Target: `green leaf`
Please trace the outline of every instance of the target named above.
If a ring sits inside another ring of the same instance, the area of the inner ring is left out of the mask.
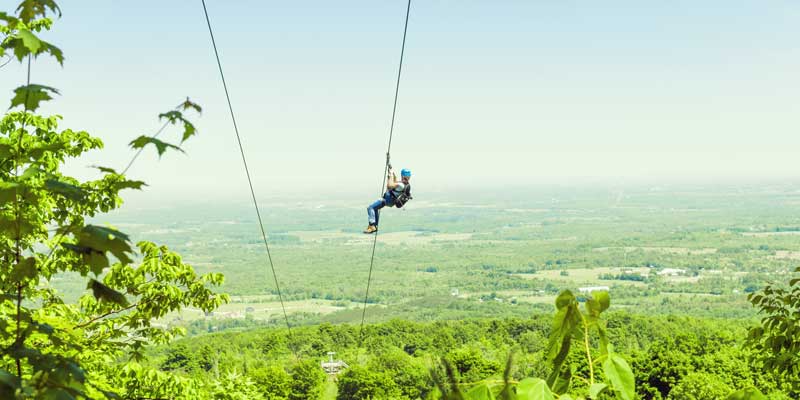
[[[91,272],[97,275],[101,274],[104,269],[109,267],[110,263],[105,253],[101,252],[90,247],[81,246],[68,243],[61,243],[62,246],[75,252],[81,255],[83,260],[90,268]]]
[[[555,303],[558,310],[560,310],[574,303],[577,300],[570,290],[563,290],[557,297]]]
[[[184,111],[188,110],[189,109],[194,109],[197,113],[202,113],[202,108],[197,104],[193,102],[187,97],[185,101],[181,104],[180,108]]]
[[[90,269],[95,275],[99,275],[106,268],[110,267],[110,263],[108,257],[102,252],[93,251],[84,256],[84,261],[89,265]]]
[[[4,235],[14,238],[16,238],[18,233],[20,237],[24,237],[34,231],[38,227],[34,227],[30,220],[25,218],[17,219],[12,215],[4,214],[0,214],[0,237]]]
[[[123,306],[128,306],[129,304],[124,295],[100,282],[92,278],[87,286],[87,289],[91,289],[95,298],[101,301],[106,301]]]
[[[730,394],[727,398],[727,400],[767,400],[767,397],[764,395],[757,389],[753,387],[749,387],[735,392]]]
[[[178,123],[182,123],[184,127],[184,131],[181,142],[182,143],[192,136],[196,134],[196,129],[194,125],[189,121],[184,118],[181,112],[173,110],[159,115],[159,118],[162,119],[166,118],[170,123],[174,125]]]
[[[5,399],[11,399],[15,398],[14,393],[16,389],[20,388],[20,381],[18,377],[0,369],[0,398]]]
[[[560,368],[560,374],[558,370],[557,370],[552,373],[548,378],[548,383],[550,388],[554,393],[561,394],[566,393],[570,388],[572,380],[572,372],[571,368],[567,367],[568,368]]]
[[[94,165],[92,168],[95,168],[104,173],[118,174],[116,170],[112,168]]]
[[[636,397],[634,375],[628,363],[620,356],[609,349],[608,357],[603,362],[603,370],[606,376],[608,382],[615,392],[617,392],[622,400],[634,400]]]
[[[32,165],[29,167],[19,176],[20,180],[26,181],[38,176],[40,174],[45,172],[36,165]]]
[[[51,335],[55,332],[54,328],[50,325],[48,324],[32,323],[31,325],[36,328],[36,330],[47,335]]]
[[[54,0],[23,0],[16,10],[22,20],[27,23],[33,20],[38,16],[45,17],[48,9],[52,12],[57,14],[60,18],[62,12]]]
[[[465,396],[466,400],[495,400],[495,397],[492,392],[488,385],[484,383],[474,387],[466,392]]]
[[[33,257],[23,258],[18,264],[13,265],[11,274],[11,278],[13,281],[20,282],[25,281],[31,279],[37,275],[37,270],[35,260]]]
[[[554,318],[552,329],[548,341],[547,359],[551,362],[553,367],[552,372],[547,380],[548,384],[553,387],[559,376],[563,374],[562,368],[569,352],[571,344],[571,338],[580,324],[581,315],[577,305],[577,301],[573,294],[568,290],[563,290],[556,299],[556,306],[558,310]]]
[[[20,185],[14,182],[4,182],[0,181],[0,203],[6,203],[10,202],[15,201]]]
[[[17,37],[21,40],[22,44],[27,48],[29,52],[34,54],[37,53],[42,46],[42,43],[40,39],[28,29],[19,29],[17,33]]]
[[[606,356],[609,352],[608,348],[610,345],[607,334],[606,327],[606,322],[601,320],[595,324],[598,333],[599,339],[599,347],[601,356]]]
[[[42,393],[37,396],[40,400],[74,400],[77,399],[66,390],[59,388],[45,388]]]
[[[64,60],[65,59],[62,50],[48,42],[42,41],[42,48],[40,53],[46,52],[52,55],[56,59],[59,64],[63,66]]]
[[[26,110],[33,111],[39,108],[39,104],[43,101],[51,100],[52,98],[51,94],[59,94],[57,89],[47,86],[35,84],[29,84],[31,85],[21,86],[14,90],[15,95],[12,99],[10,108],[21,105],[23,105]]]
[[[7,159],[12,157],[12,146],[7,144],[0,144],[0,159]]]
[[[83,189],[77,186],[64,182],[52,179],[48,179],[45,183],[45,188],[52,193],[58,194],[63,196],[71,200],[80,201],[84,199],[86,194]]]
[[[517,398],[520,400],[555,400],[554,396],[547,384],[544,380],[536,378],[524,378],[517,386]]]
[[[589,393],[589,397],[592,399],[596,399],[609,387],[604,383],[594,383],[590,388]]]
[[[167,111],[169,112],[159,114],[159,119],[167,119],[168,121],[169,122],[173,124],[182,119],[182,113],[179,111],[174,110],[170,111]]]
[[[800,278],[798,278],[790,280],[789,285],[791,286],[795,286],[799,281],[800,283]]]
[[[61,243],[61,246],[71,250],[79,254],[88,254],[94,250],[92,248],[75,245],[70,243]]]
[[[184,131],[182,136],[181,143],[182,143],[192,136],[196,134],[197,130],[196,129],[192,123],[184,119],[183,121],[184,127]]]
[[[596,321],[601,311],[601,307],[599,302],[592,298],[588,298],[585,303],[586,312],[589,314],[590,321]]]
[[[87,225],[81,231],[79,235],[78,245],[84,247],[88,247],[100,253],[110,252],[124,264],[128,264],[132,261],[127,253],[133,253],[129,243],[130,239],[126,234],[110,228],[91,225]]]
[[[165,153],[168,148],[174,149],[185,153],[181,148],[172,144],[164,142],[153,137],[143,135],[133,140],[130,144],[131,147],[135,149],[144,148],[146,145],[151,144],[155,146],[157,150],[159,157]]]
[[[610,297],[608,291],[597,291],[592,293],[592,298],[598,302],[600,306],[600,312],[607,310],[610,306]]]
[[[142,181],[128,180],[124,180],[119,182],[114,183],[113,186],[116,190],[127,189],[131,189],[140,190],[144,186],[148,186]]]

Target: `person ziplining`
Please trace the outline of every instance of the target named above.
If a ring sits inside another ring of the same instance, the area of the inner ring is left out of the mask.
[[[399,182],[396,175],[393,171],[391,165],[388,165],[386,191],[381,198],[367,207],[368,215],[368,226],[364,231],[365,234],[369,234],[376,233],[378,229],[380,210],[385,206],[401,208],[412,199],[410,181],[411,175],[411,171],[407,169],[401,169],[401,179]]]
[[[401,208],[411,199],[410,182],[411,172],[407,169],[401,170],[401,178],[399,182],[393,171],[390,162],[390,156],[398,99],[410,10],[412,0],[408,0],[407,5],[395,91],[386,157],[386,164],[384,170],[387,174],[386,181],[386,191],[381,199],[372,204],[368,209],[369,223],[365,233],[375,234],[372,246],[372,251],[359,333],[363,340],[365,319],[377,242],[377,235],[380,209],[386,206]],[[271,255],[265,227],[263,223],[245,154],[224,74],[205,0],[201,0],[214,54],[225,94],[235,135],[239,149],[252,200],[266,252],[267,258],[283,313],[290,339],[292,335],[292,329]],[[299,359],[296,349],[291,345],[295,357]]]
[[[368,209],[369,225],[364,232],[373,235],[372,253],[370,259],[370,265],[359,331],[359,336],[364,340],[364,326],[369,296],[369,292],[375,257],[375,252],[377,244],[379,215],[379,210],[386,205],[401,207],[410,199],[410,183],[411,171],[404,169],[401,173],[401,182],[398,182],[392,170],[390,160],[391,148],[397,108],[402,70],[411,4],[411,0],[407,1],[405,20],[399,61],[389,133],[389,137],[386,155],[386,162],[384,170],[386,174],[386,193],[382,186],[380,192],[384,193],[381,199],[372,204]],[[402,189],[397,191],[400,196],[408,197],[399,203],[392,192],[400,188],[402,182]]]

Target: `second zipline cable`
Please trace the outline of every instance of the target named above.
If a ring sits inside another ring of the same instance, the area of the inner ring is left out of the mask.
[[[267,256],[277,292],[290,339],[290,343],[292,343],[292,332],[282,294],[269,247],[268,241],[254,190],[250,172],[247,163],[233,108],[220,59],[215,40],[208,12],[206,7],[205,0],[201,0],[216,60],[233,124],[234,130],[248,182],[251,195],[262,237],[266,250]],[[296,349],[292,348],[293,352],[297,358]]]

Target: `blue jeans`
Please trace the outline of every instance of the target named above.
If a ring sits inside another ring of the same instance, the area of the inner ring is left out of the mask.
[[[372,204],[367,207],[369,224],[372,225],[377,226],[379,222],[380,209],[386,206],[390,207],[394,206],[395,199],[393,195],[388,191],[384,194],[382,199],[378,200]]]

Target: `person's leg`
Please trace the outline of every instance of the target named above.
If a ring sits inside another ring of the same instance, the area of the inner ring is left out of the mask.
[[[394,206],[395,198],[388,190],[384,195],[383,199],[386,206],[392,207]]]
[[[369,225],[377,226],[379,221],[379,210],[384,207],[386,203],[384,199],[381,199],[371,204],[368,208],[368,217]]]

